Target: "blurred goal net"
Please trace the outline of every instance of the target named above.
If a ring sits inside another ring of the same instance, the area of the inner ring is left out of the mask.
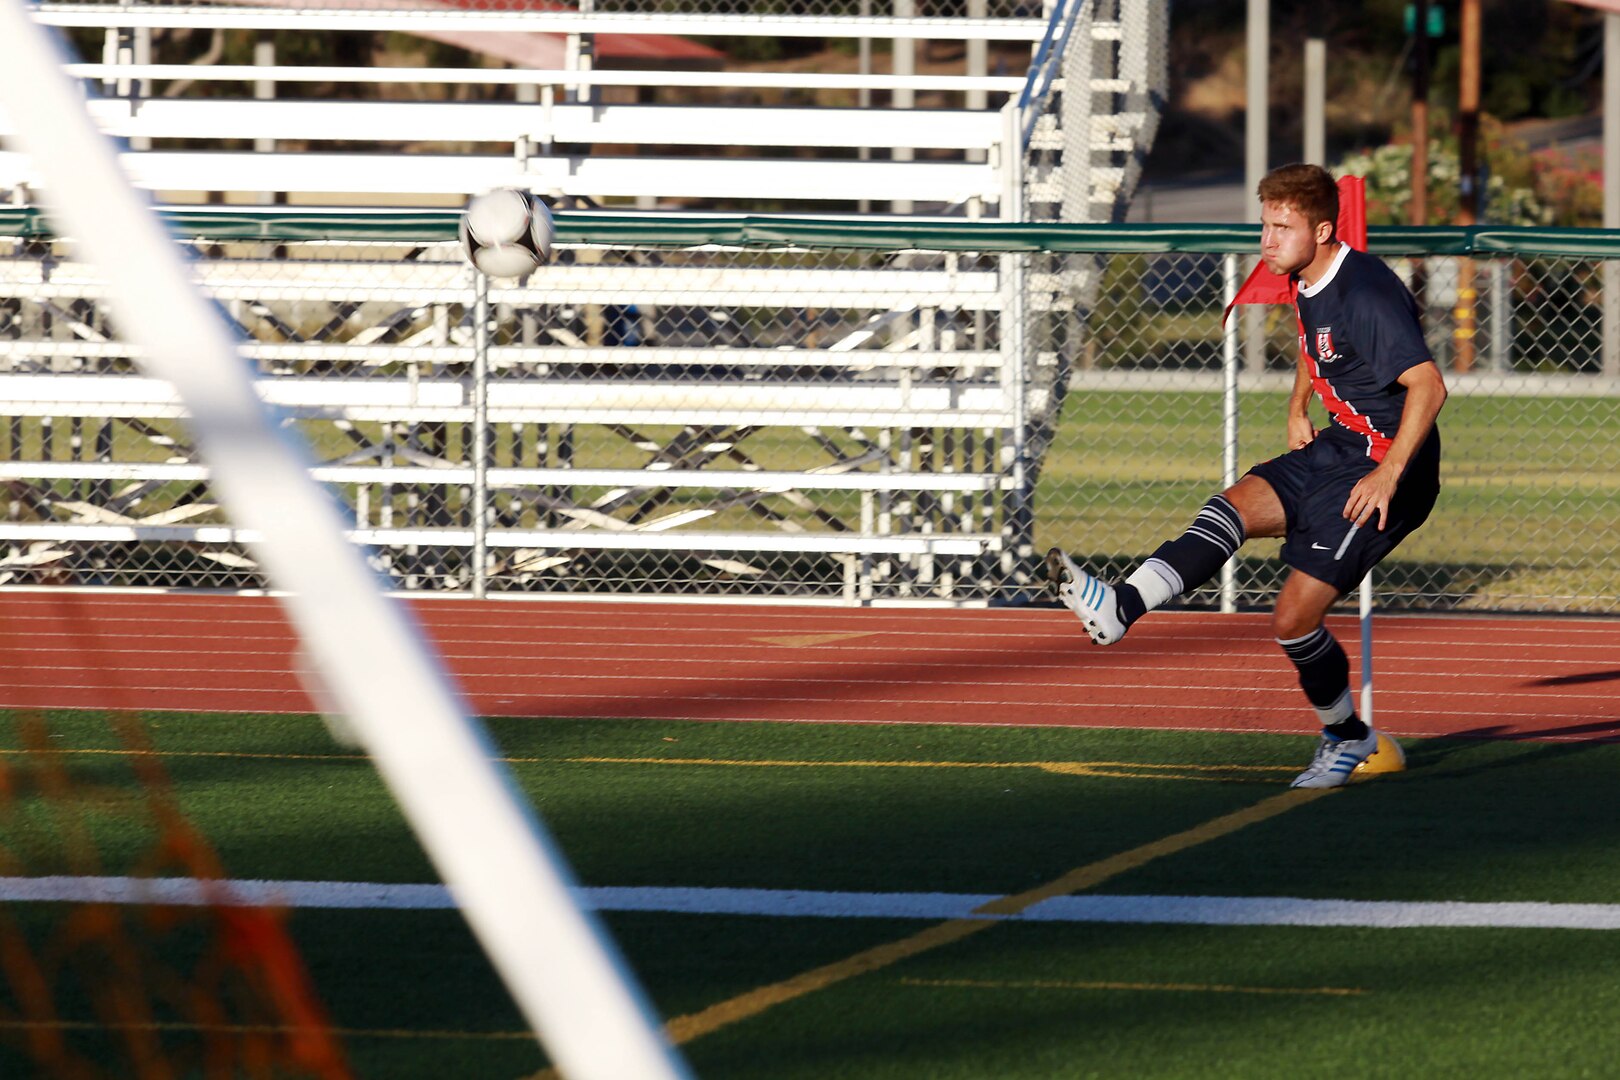
[[[27,709],[12,716],[0,736],[0,875],[10,896],[50,898],[72,884],[100,883],[104,897],[70,904],[23,903],[0,906],[0,1073],[27,1064],[31,1076],[117,1079],[193,1076],[346,1078],[352,1074],[280,912],[234,896],[217,852],[188,818],[138,713],[90,712],[68,716]],[[157,885],[180,880],[194,885],[183,903]]]

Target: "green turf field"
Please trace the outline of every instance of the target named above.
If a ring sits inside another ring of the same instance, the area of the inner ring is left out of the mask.
[[[1611,809],[1620,745],[1448,741],[1412,743],[1410,772],[1294,804],[1275,801],[1310,750],[1310,738],[1103,730],[494,720],[496,742],[587,885],[1006,895],[1034,890],[1088,867],[1091,894],[1620,905],[1620,820]],[[1603,1076],[1619,1056],[1620,932],[1594,929],[1406,928],[1002,922],[764,1010],[715,1023],[683,1048],[701,1078],[852,1078],[1358,1075]],[[426,884],[437,879],[370,767],[306,716],[157,716],[149,728],[190,819],[215,843],[232,878]],[[289,923],[361,1077],[527,1077],[545,1062],[456,912],[298,909]],[[744,999],[752,991],[940,925],[941,919],[703,915],[644,911],[603,915],[666,1021]],[[8,752],[1,836],[15,874],[67,873],[62,817],[41,812],[28,756]],[[55,714],[51,744],[78,784],[127,789],[131,763],[119,746],[96,715]],[[152,837],[139,818],[104,809],[87,817],[105,874],[125,873],[146,854]],[[60,939],[66,904],[10,903],[2,908],[35,946]],[[1236,829],[1210,826],[1264,803],[1274,816]],[[2,1050],[0,1077],[32,1075],[12,1050]],[[1109,876],[1109,859],[1130,851],[1132,867]],[[63,988],[63,1014],[83,1007]],[[106,1046],[81,1031],[78,1046]]]

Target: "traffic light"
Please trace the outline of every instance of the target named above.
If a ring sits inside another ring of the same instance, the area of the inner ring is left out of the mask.
[[[1431,2],[1427,7],[1427,36],[1431,38],[1443,37],[1445,31],[1445,20],[1443,8],[1437,3]],[[1416,20],[1416,5],[1410,3],[1405,6],[1404,13],[1404,30],[1409,36],[1414,32]]]

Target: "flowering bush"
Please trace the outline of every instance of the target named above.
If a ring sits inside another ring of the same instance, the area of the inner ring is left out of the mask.
[[[1554,148],[1532,153],[1521,143],[1507,137],[1500,123],[1486,116],[1480,130],[1480,159],[1484,163],[1483,224],[1594,226],[1601,224],[1603,202],[1600,163],[1590,152],[1573,153]],[[1412,147],[1410,142],[1397,142],[1347,155],[1334,171],[1339,175],[1360,175],[1366,179],[1368,224],[1407,224],[1411,199]],[[1428,217],[1432,223],[1456,222],[1460,207],[1458,144],[1454,135],[1429,141],[1427,197]]]
[[[1552,211],[1553,224],[1576,226],[1598,226],[1602,224],[1603,208],[1602,170],[1600,153],[1588,150],[1567,151],[1556,146],[1533,153],[1531,157],[1537,191]]]

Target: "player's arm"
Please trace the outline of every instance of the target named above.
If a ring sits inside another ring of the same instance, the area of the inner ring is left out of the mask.
[[[1296,367],[1296,376],[1287,406],[1287,419],[1286,426],[1287,444],[1290,450],[1300,449],[1314,440],[1316,432],[1308,411],[1313,392],[1310,362],[1302,341],[1300,346]]]
[[[1407,465],[1429,435],[1447,396],[1443,375],[1432,360],[1410,367],[1398,377],[1397,382],[1406,389],[1406,398],[1398,431],[1382,461],[1356,484],[1343,511],[1343,516],[1360,526],[1376,513],[1380,532],[1386,525],[1389,505]]]

